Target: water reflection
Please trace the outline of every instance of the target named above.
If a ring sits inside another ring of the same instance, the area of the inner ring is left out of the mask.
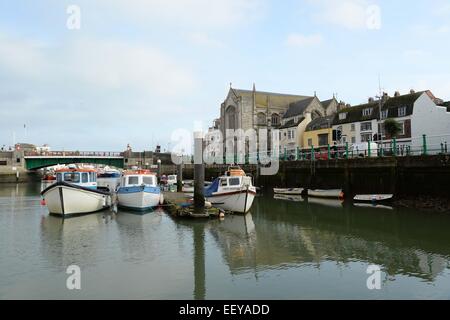
[[[0,253],[0,297],[8,297],[10,289],[19,288],[22,295],[32,286],[55,291],[48,296],[68,295],[64,286],[66,266],[78,264],[92,283],[90,289],[82,292],[89,298],[111,297],[116,298],[129,298],[138,297],[196,299],[237,297],[250,298],[289,298],[310,297],[310,293],[299,288],[295,281],[321,288],[314,292],[315,297],[341,298],[341,290],[350,298],[371,297],[369,292],[356,290],[352,285],[365,284],[365,268],[370,264],[380,265],[389,280],[403,278],[390,287],[398,291],[381,292],[393,298],[411,297],[410,287],[426,292],[424,296],[449,297],[445,285],[450,283],[450,232],[450,216],[382,206],[356,206],[326,199],[262,196],[256,198],[250,214],[245,215],[227,215],[224,220],[173,220],[162,210],[141,214],[123,211],[113,214],[108,211],[66,219],[50,216],[45,208],[39,204],[39,192],[42,185],[0,185]],[[330,288],[329,280],[337,282]]]
[[[340,201],[309,198],[306,202],[279,201],[279,199],[258,198],[254,210],[254,234],[250,236],[245,228],[248,218],[240,217],[226,218],[227,223],[222,223],[210,230],[223,251],[223,256],[232,273],[250,272],[256,268],[260,270],[275,269],[311,263],[320,268],[322,263],[329,261],[346,264],[354,261],[381,265],[388,275],[402,274],[432,281],[448,267],[450,248],[446,244],[450,243],[450,217],[439,215],[427,216],[427,214],[389,208],[344,206]]]

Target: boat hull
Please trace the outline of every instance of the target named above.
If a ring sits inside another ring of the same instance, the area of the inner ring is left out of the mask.
[[[42,195],[50,213],[54,215],[66,216],[78,214],[84,214],[96,212],[107,208],[109,195],[106,193],[100,192],[96,190],[76,186],[72,186],[68,184],[55,184],[43,191]]]
[[[337,199],[340,198],[342,191],[341,189],[331,189],[327,190],[308,190],[308,195],[309,197],[328,198],[333,198]]]
[[[157,187],[137,186],[139,187],[120,187],[118,190],[118,205],[123,208],[132,210],[141,211],[149,210],[156,207],[162,203],[162,195],[160,189]]]
[[[303,188],[291,188],[287,189],[275,188],[273,189],[275,194],[288,195],[302,195],[302,194],[304,190]]]
[[[256,190],[240,190],[242,191],[224,192],[219,192],[213,193],[211,196],[204,198],[212,204],[212,206],[217,207],[226,211],[229,211],[237,213],[245,213],[249,212],[253,203],[256,194]]]

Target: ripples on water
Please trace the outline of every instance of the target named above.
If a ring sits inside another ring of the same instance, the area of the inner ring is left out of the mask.
[[[48,215],[46,208],[40,205],[40,184],[0,185],[0,298],[58,298],[67,299],[88,298],[165,299],[307,299],[311,298],[326,299],[431,298],[450,299],[450,216],[403,209],[344,206],[339,201],[295,198],[275,199],[271,196],[261,196],[257,198],[250,214],[243,216],[227,216],[224,221],[174,221],[162,209],[143,215],[120,211],[114,216],[108,211],[64,220]],[[382,290],[369,291],[366,286],[366,269],[371,263],[382,267]],[[73,264],[80,266],[82,271],[82,289],[78,291],[66,290],[66,268]]]

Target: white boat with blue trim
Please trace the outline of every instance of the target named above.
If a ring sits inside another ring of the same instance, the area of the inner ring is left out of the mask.
[[[157,175],[147,170],[138,170],[136,171],[128,171],[123,174],[120,187],[118,189],[117,194],[119,207],[131,210],[142,211],[149,210],[163,203],[163,196],[160,188],[157,183]]]
[[[110,193],[97,189],[97,174],[95,170],[91,169],[67,168],[56,171],[56,183],[51,185],[42,191],[41,194],[50,213],[55,215],[68,216],[76,214],[83,214],[96,212],[105,209],[110,206]]]
[[[251,177],[246,175],[244,171],[239,166],[231,166],[225,174],[226,175],[221,176],[215,180],[213,182],[209,187],[205,189],[205,199],[212,204],[212,206],[228,211],[239,213],[246,213],[250,211],[256,194],[256,188],[253,186]]]

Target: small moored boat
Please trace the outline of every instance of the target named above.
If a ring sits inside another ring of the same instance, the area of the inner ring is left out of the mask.
[[[122,182],[117,192],[118,198],[118,205],[123,208],[133,210],[143,211],[151,209],[163,203],[163,197],[160,188],[157,184],[157,179],[156,174],[146,170],[137,170],[135,171],[131,171],[125,172],[122,178]]]
[[[369,195],[357,195],[354,197],[354,201],[361,202],[380,202],[392,200],[393,196],[393,194],[371,194]]]
[[[247,213],[250,209],[256,195],[256,188],[253,186],[251,177],[246,175],[244,171],[239,166],[231,166],[226,173],[215,180],[212,183],[209,187],[205,189],[205,199],[210,202],[211,202],[212,206],[220,208],[224,210],[239,213]]]
[[[320,189],[316,189],[314,190],[308,190],[308,196],[310,197],[329,198],[334,198],[338,199],[343,197],[343,193],[341,189],[326,189],[324,190]]]
[[[279,188],[274,188],[273,190],[275,194],[288,195],[302,195],[302,194],[304,190],[303,188],[289,188],[285,189]]]
[[[96,170],[88,169],[66,168],[68,169],[56,170],[56,176],[57,182],[44,189],[41,193],[48,208],[50,213],[56,215],[67,216],[75,214],[83,214],[97,212],[110,206],[110,193],[97,189],[96,174]]]

